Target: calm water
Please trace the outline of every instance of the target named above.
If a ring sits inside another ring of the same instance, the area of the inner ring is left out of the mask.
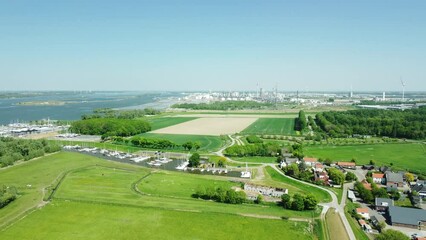
[[[90,114],[94,109],[101,108],[125,108],[133,106],[142,106],[152,104],[162,99],[178,95],[175,93],[152,93],[130,92],[44,92],[39,96],[21,97],[10,99],[0,99],[0,124],[8,124],[12,122],[36,120],[50,118],[50,119],[71,120],[75,120],[80,118],[82,114]],[[34,106],[16,105],[21,102],[33,102],[36,101],[63,101],[68,103],[61,106]]]

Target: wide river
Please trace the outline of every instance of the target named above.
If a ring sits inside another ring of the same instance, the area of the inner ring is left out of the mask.
[[[0,124],[8,124],[14,122],[20,122],[50,118],[56,120],[73,120],[80,119],[82,114],[90,114],[94,109],[101,108],[125,108],[129,109],[134,108],[138,109],[146,107],[163,108],[168,107],[169,98],[179,96],[179,93],[154,93],[132,92],[40,92],[36,94],[25,92],[21,93],[13,93],[14,98],[0,98]],[[5,93],[0,91],[0,96]]]

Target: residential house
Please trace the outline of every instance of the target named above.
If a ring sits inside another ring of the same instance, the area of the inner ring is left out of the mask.
[[[356,169],[356,164],[353,162],[337,162],[336,164],[340,167],[350,169]]]
[[[293,163],[299,164],[300,162],[301,161],[297,158],[285,157],[283,161],[280,162],[280,168],[283,168],[288,166],[292,164]]]
[[[324,171],[324,167],[323,164],[318,162],[319,163],[315,163],[313,167],[314,172],[322,172]]]
[[[390,170],[391,169],[387,166],[381,166],[379,169],[380,172],[384,173]]]
[[[390,221],[393,226],[396,226],[412,228],[422,230],[426,230],[426,210],[413,208],[409,208],[394,206],[390,206],[389,209],[389,213]]]
[[[369,218],[370,220],[370,216],[367,208],[356,208],[356,213],[360,215],[363,218],[368,220]]]
[[[388,183],[387,182],[386,187],[388,193],[392,191],[398,191],[398,185],[395,183]]]
[[[318,159],[316,158],[310,158],[307,157],[303,158],[304,163],[305,161],[306,166],[313,167],[315,163],[316,164],[318,161]]]
[[[387,184],[395,184],[399,187],[403,187],[404,182],[403,179],[403,175],[399,173],[396,173],[388,171],[385,173],[386,183]]]
[[[372,232],[372,227],[368,224],[364,221],[366,220],[361,219],[359,220],[358,221],[362,229],[367,232]]]
[[[386,181],[385,174],[381,173],[373,173],[372,175],[373,181],[374,183],[379,184],[385,184]]]
[[[414,191],[416,191],[419,195],[420,198],[425,199],[426,199],[426,184],[418,183],[417,184],[413,186],[411,190]]]
[[[324,182],[325,185],[329,185],[329,177],[326,171],[322,171],[324,172],[315,172],[314,175],[315,179],[313,179],[317,182]]]
[[[375,206],[376,210],[382,212],[386,212],[388,210],[389,206],[394,206],[394,201],[392,199],[382,198],[375,198]]]

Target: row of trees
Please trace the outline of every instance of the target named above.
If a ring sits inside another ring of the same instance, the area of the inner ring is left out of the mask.
[[[295,120],[295,130],[300,131],[301,131],[305,130],[308,126],[308,124],[306,118],[305,112],[302,110],[300,110],[298,116]]]
[[[333,111],[320,113],[317,114],[315,120],[318,127],[328,135],[332,137],[348,137],[354,134],[392,137],[397,138],[422,139],[426,139],[426,107],[419,107],[421,108],[402,111],[392,110],[381,110],[365,109],[342,112]]]
[[[71,124],[70,131],[81,134],[92,135],[100,135],[104,138],[112,136],[118,136],[125,137],[135,135],[146,132],[151,130],[151,127],[149,123],[143,120],[116,119],[114,118],[94,118],[92,119],[76,121]]]
[[[281,197],[281,202],[282,206],[286,209],[290,209],[298,211],[307,210],[315,210],[318,203],[318,201],[314,196],[310,194],[305,196],[298,193],[295,193],[292,198],[289,194],[283,194]]]
[[[281,151],[281,147],[277,144],[273,143],[265,143],[263,144],[250,144],[242,146],[243,145],[234,145],[225,149],[223,153],[227,156],[235,156],[239,157],[250,156],[275,156],[279,155]]]
[[[213,200],[217,202],[233,204],[241,204],[245,202],[247,197],[244,191],[235,191],[231,189],[228,189],[221,187],[216,188],[212,187],[203,188],[205,187],[199,187],[196,191],[192,196],[192,197],[196,198],[200,198],[206,200]]]
[[[246,137],[247,142],[250,143],[254,144],[255,143],[263,143],[263,140],[255,135],[250,135]]]
[[[55,143],[44,140],[32,140],[9,138],[0,138],[0,167],[12,165],[18,160],[22,160],[26,161],[34,158],[42,156],[46,153],[50,153],[58,151],[62,148]]]
[[[83,120],[101,118],[108,118],[127,119],[131,119],[140,118],[144,117],[148,115],[155,115],[160,113],[159,111],[152,108],[148,108],[140,110],[116,110],[109,108],[102,108],[98,109],[94,109],[93,114],[88,114],[82,115],[81,119]]]
[[[193,103],[188,103],[176,104],[172,105],[172,108],[181,108],[185,109],[202,110],[233,110],[254,109],[259,109],[271,107],[274,105],[271,103],[261,103],[253,101],[215,101],[217,102],[207,103],[201,103],[197,104]]]
[[[0,209],[4,207],[16,199],[18,193],[16,188],[12,186],[8,186],[4,185],[0,188]]]
[[[201,144],[199,142],[195,142],[189,141],[182,144],[178,144],[169,140],[165,139],[155,138],[148,138],[141,136],[135,136],[131,138],[126,138],[114,136],[111,139],[113,142],[121,144],[130,144],[134,146],[145,148],[160,149],[183,149],[189,151],[194,150],[196,151],[201,148]]]

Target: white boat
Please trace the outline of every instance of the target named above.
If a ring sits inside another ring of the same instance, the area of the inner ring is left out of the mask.
[[[140,157],[131,158],[130,161],[132,161],[136,163],[144,161],[150,159],[150,157],[148,156],[138,156]]]
[[[248,169],[248,165],[246,162],[246,171],[241,172],[241,178],[251,178],[251,173]]]
[[[189,165],[189,161],[186,161],[184,162],[175,168],[178,170],[182,170]]]

